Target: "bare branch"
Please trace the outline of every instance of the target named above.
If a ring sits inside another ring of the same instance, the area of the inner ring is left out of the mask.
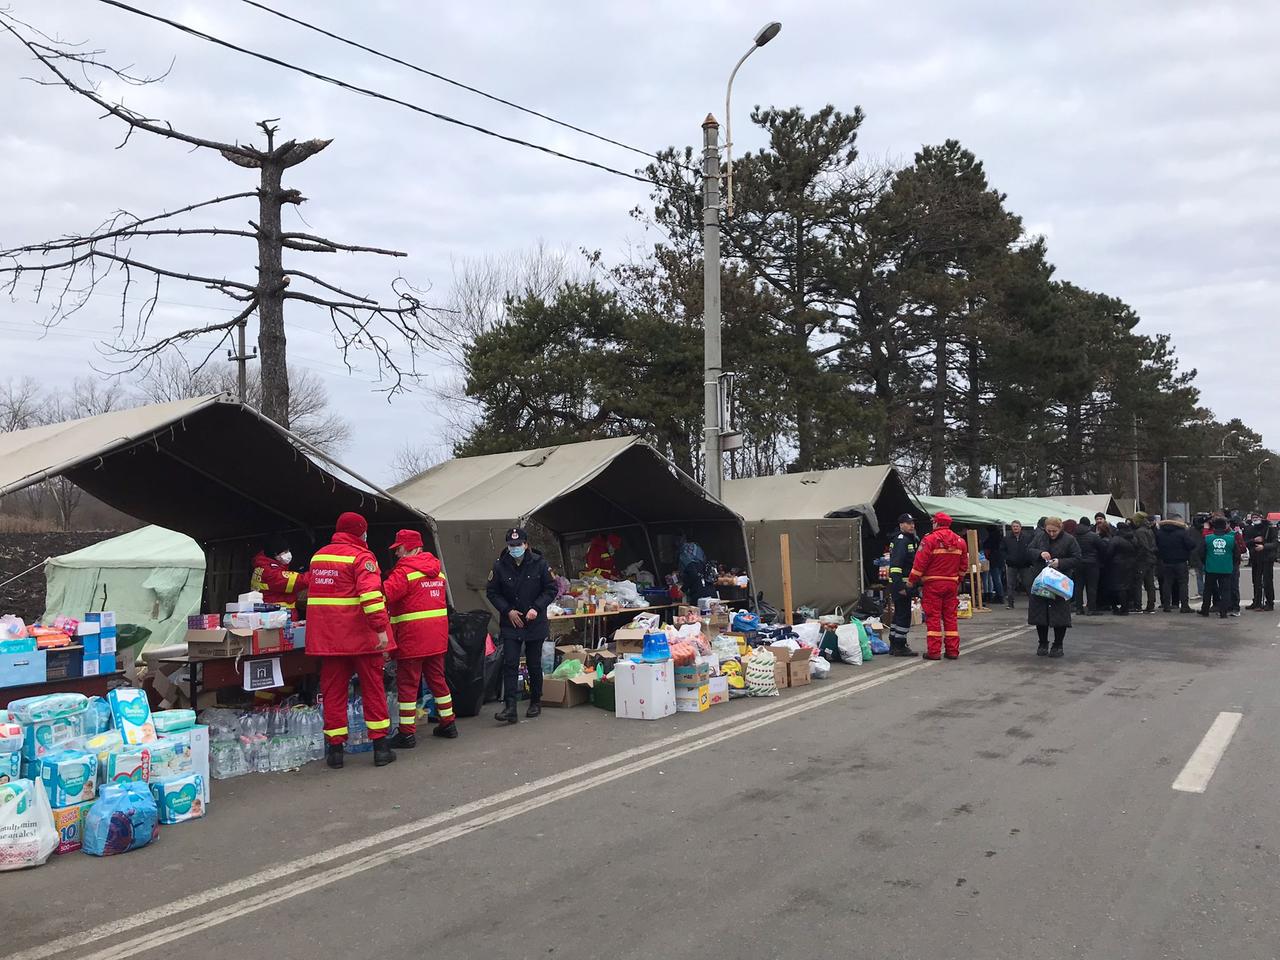
[[[299,232],[288,232],[281,235],[286,247],[297,249],[309,249],[309,252],[359,252],[396,257],[408,257],[405,252],[375,247],[338,243],[327,238]],[[315,244],[315,248],[307,248],[296,244],[303,243]]]
[[[376,306],[376,300],[350,292],[331,284],[309,273],[303,271],[290,269],[283,272],[287,275],[299,277],[340,295],[368,306]],[[286,298],[290,298],[290,293],[286,293]]]

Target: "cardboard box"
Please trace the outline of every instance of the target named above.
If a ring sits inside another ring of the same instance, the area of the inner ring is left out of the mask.
[[[82,665],[82,675],[85,677],[98,676],[100,672],[100,658],[92,658],[94,659],[84,661]]]
[[[616,715],[620,718],[654,720],[673,715],[676,711],[673,664],[669,661],[654,663],[644,663],[629,660],[618,663],[615,673]]]
[[[268,653],[282,652],[287,649],[282,629],[259,629],[252,632],[250,651],[253,655]]]
[[[675,692],[675,702],[677,712],[702,713],[710,708],[710,692],[709,685],[703,685],[695,688],[677,688]]]
[[[101,655],[114,655],[117,651],[117,637],[113,632],[109,634],[105,632],[100,634],[99,639],[99,651]]]
[[[117,627],[116,614],[109,611],[87,612],[83,620],[90,622],[94,622],[99,624],[104,628],[113,628]]]
[[[626,627],[615,631],[613,638],[617,655],[622,656],[629,653],[642,653],[646,631],[642,629]]]
[[[710,663],[702,663],[685,666],[674,666],[675,683],[677,690],[681,688],[688,689],[694,689],[704,686],[709,682],[711,675]]]
[[[193,659],[205,659],[223,657],[237,657],[249,652],[252,635],[252,631],[217,628],[213,630],[188,630],[186,636],[188,654]]]
[[[44,683],[47,679],[47,650],[39,650],[35,652],[0,654],[0,687]]]
[[[688,617],[700,617],[700,612],[697,606],[687,605],[678,605],[678,615],[681,619]]]
[[[108,674],[116,672],[119,668],[117,654],[113,653],[102,653],[98,659],[98,670],[99,674]]]
[[[727,676],[716,676],[710,678],[708,685],[709,697],[709,701],[710,705],[717,705],[729,702],[729,682]]]
[[[58,854],[64,854],[80,850],[82,846],[84,824],[89,810],[95,801],[90,800],[77,804],[53,809],[54,828],[59,832],[58,845],[54,852]]]
[[[221,625],[221,618],[216,614],[199,614],[188,616],[188,630],[205,630],[218,629]]]
[[[101,624],[94,622],[80,622],[77,626],[75,634],[78,637],[97,637],[101,630]]]
[[[810,661],[813,651],[810,647],[793,650],[785,646],[770,646],[770,651],[776,656],[775,675],[779,687],[802,686],[811,682]],[[778,667],[782,668],[780,673]]]
[[[595,678],[594,673],[584,673],[570,679],[544,678],[541,704],[545,707],[555,707],[566,708],[589,704]]]

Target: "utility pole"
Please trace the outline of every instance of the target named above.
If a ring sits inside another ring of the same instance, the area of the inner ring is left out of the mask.
[[[1139,475],[1138,444],[1138,419],[1136,413],[1133,418],[1133,465],[1134,475],[1133,479],[1134,487],[1134,510],[1136,514],[1140,510]]]
[[[241,403],[247,403],[247,361],[257,359],[258,352],[255,346],[251,355],[246,352],[246,334],[247,320],[242,320],[237,327],[238,344],[236,352],[228,351],[228,360],[238,363],[237,384],[237,396]]]
[[[704,147],[703,168],[704,320],[704,440],[705,452],[704,487],[711,496],[721,499],[722,462],[720,439],[721,425],[720,420],[721,330],[720,197],[719,126],[713,115],[709,114],[702,126]]]

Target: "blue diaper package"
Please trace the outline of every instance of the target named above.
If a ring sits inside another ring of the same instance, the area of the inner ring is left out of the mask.
[[[150,786],[158,808],[160,822],[167,825],[179,823],[203,817],[205,812],[203,797],[204,785],[202,775],[195,773],[190,773],[182,776],[151,782]]]
[[[109,692],[108,696],[115,727],[119,732],[123,743],[130,745],[152,743],[158,738],[146,694],[143,690],[132,688],[117,688]]]
[[[87,750],[74,750],[68,749],[47,754],[40,759],[40,777],[53,807],[65,807],[91,800],[96,794],[98,771],[98,759],[96,754]]]
[[[16,781],[21,778],[21,764],[22,760],[20,752],[0,753],[0,784]]]
[[[66,716],[40,720],[23,724],[24,738],[22,754],[25,759],[34,761],[50,753],[66,748],[71,741],[84,736],[88,708],[86,703],[79,712]]]
[[[194,710],[186,709],[169,709],[152,713],[152,720],[158,733],[163,734],[188,729],[194,726],[196,721],[196,715]]]
[[[103,785],[99,799],[90,809],[85,822],[82,841],[84,851],[90,855],[105,856],[125,853],[149,844],[158,836],[160,824],[156,802],[147,784],[138,782]]]

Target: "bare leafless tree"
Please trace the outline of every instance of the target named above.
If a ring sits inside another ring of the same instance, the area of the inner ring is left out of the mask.
[[[415,443],[409,442],[400,447],[393,456],[390,465],[392,477],[395,483],[401,483],[417,476],[434,466],[450,458],[452,452],[447,444]]]
[[[323,380],[311,370],[290,366],[287,371],[290,383],[289,404],[290,429],[310,444],[330,452],[337,452],[350,440],[351,428],[348,421],[331,408],[329,394]],[[181,355],[175,352],[159,359],[146,370],[138,386],[141,396],[149,402],[159,403],[220,393],[234,393],[236,389],[236,373],[229,368],[216,370],[209,367],[194,371]],[[249,382],[245,401],[254,406],[260,406],[260,382]]]
[[[400,278],[392,284],[394,301],[386,302],[346,290],[314,274],[285,264],[284,251],[319,254],[364,253],[403,258],[403,252],[372,246],[341,243],[316,234],[287,231],[282,226],[282,208],[300,205],[306,199],[296,190],[282,187],[284,172],[323,151],[331,140],[290,140],[277,144],[275,120],[260,121],[265,147],[216,141],[194,135],[103,96],[97,77],[139,87],[163,78],[137,75],[104,62],[101,53],[55,39],[0,10],[0,27],[36,59],[44,74],[37,84],[66,87],[127,127],[121,148],[137,130],[217,153],[236,166],[259,171],[256,189],[195,202],[179,209],[143,217],[121,210],[91,232],[0,250],[0,280],[12,295],[20,277],[33,276],[37,300],[52,300],[48,323],[55,324],[83,307],[96,287],[109,277],[122,281],[118,325],[107,350],[130,372],[145,366],[169,348],[201,338],[217,337],[198,369],[237,332],[242,336],[249,318],[257,315],[261,411],[282,425],[290,426],[290,392],[284,315],[286,302],[309,305],[327,312],[336,346],[350,370],[353,350],[372,357],[384,392],[395,395],[418,378],[417,358],[434,344],[434,317],[421,300],[422,293]],[[193,235],[256,241],[257,273],[252,282],[170,269],[133,249],[149,240]],[[202,286],[227,296],[237,307],[228,318],[156,338],[148,330],[164,284],[174,281]],[[246,229],[187,223],[186,216],[252,198],[258,201],[257,221],[249,220]]]

